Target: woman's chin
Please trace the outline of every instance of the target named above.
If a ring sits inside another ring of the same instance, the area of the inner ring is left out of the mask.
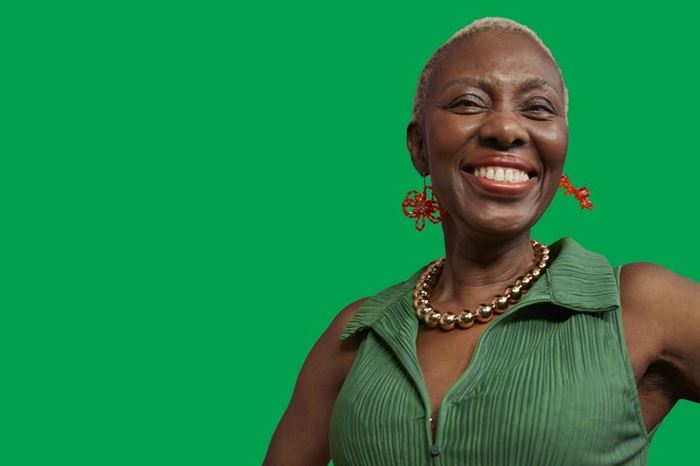
[[[475,215],[474,211],[466,213],[462,216],[462,221],[467,228],[474,229],[492,236],[512,237],[517,236],[530,229],[536,221],[535,214],[529,209],[522,209],[518,210],[508,209],[499,209],[496,211],[483,210],[479,215]]]
[[[496,237],[514,237],[518,236],[530,228],[529,222],[513,221],[508,222],[504,221],[499,222],[493,222],[483,223],[479,229],[481,231],[487,233],[491,236]]]

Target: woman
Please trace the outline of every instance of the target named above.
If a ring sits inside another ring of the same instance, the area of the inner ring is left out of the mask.
[[[264,465],[326,465],[331,458],[335,465],[645,465],[650,438],[678,399],[700,400],[700,285],[650,263],[633,263],[613,268],[603,257],[580,246],[573,238],[564,238],[547,247],[531,242],[530,231],[549,205],[560,184],[568,145],[567,94],[559,68],[547,48],[529,28],[505,18],[482,18],[457,33],[432,56],[419,80],[413,118],[407,129],[407,143],[413,164],[420,175],[431,177],[438,218],[444,231],[445,259],[424,266],[405,281],[350,304],[340,312],[307,356],[288,408],[273,436]]]

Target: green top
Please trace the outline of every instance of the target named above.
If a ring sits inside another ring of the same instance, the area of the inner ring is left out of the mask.
[[[574,239],[566,237],[551,245],[553,259],[545,273],[519,302],[489,324],[480,337],[468,368],[447,392],[440,406],[434,443],[430,426],[431,404],[416,352],[418,325],[412,303],[413,287],[428,263],[407,279],[372,296],[355,314],[340,337],[344,340],[365,329],[356,357],[337,398],[331,418],[329,436],[331,456],[335,466],[368,466],[459,465],[479,466],[614,465],[619,466],[646,465],[649,444],[660,423],[647,433],[634,377],[623,336],[618,282],[620,266],[613,268],[604,257],[581,247]]]

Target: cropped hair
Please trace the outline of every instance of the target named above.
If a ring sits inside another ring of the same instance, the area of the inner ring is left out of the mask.
[[[549,49],[532,29],[511,19],[503,17],[485,17],[476,20],[459,30],[434,52],[424,67],[420,75],[414,98],[412,117],[417,123],[422,123],[422,117],[423,105],[426,95],[429,81],[438,64],[443,57],[448,46],[457,40],[480,32],[491,31],[514,31],[521,32],[532,38],[547,54],[557,67],[560,75],[564,92],[564,112],[567,125],[568,125],[568,89],[564,83],[562,71]]]

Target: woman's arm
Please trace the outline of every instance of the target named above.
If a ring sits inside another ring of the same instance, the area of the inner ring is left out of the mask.
[[[335,401],[347,373],[352,364],[359,342],[357,337],[341,342],[340,335],[351,318],[367,298],[363,298],[348,305],[337,315],[309,352],[298,378],[289,404],[273,435],[263,466],[327,466],[330,460],[328,441],[328,433],[330,418]]]
[[[651,316],[647,319],[650,326],[649,334],[659,335],[661,349],[659,360],[670,368],[665,384],[673,393],[675,399],[684,399],[700,403],[700,284],[680,276],[660,266],[649,263],[639,262],[625,265],[621,272],[621,284],[625,285],[622,291],[628,302],[642,310],[642,315]]]

